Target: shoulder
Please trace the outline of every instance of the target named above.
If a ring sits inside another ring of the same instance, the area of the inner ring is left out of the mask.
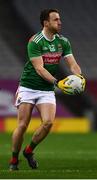
[[[56,38],[62,41],[67,42],[69,41],[68,38],[67,38],[63,36],[64,35],[56,34]]]
[[[34,43],[33,42],[36,43],[36,44],[42,40],[43,36],[42,32],[39,32],[34,35],[29,39],[29,43],[32,43],[30,42]]]

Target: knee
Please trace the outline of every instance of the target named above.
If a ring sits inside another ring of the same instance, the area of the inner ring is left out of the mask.
[[[44,123],[43,124],[44,129],[48,131],[50,130],[53,125],[53,122],[49,120]]]
[[[27,125],[24,123],[20,123],[18,127],[20,131],[25,132],[27,128]]]

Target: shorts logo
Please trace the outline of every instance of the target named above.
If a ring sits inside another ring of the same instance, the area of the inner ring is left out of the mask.
[[[18,105],[21,101],[21,97],[18,97],[17,101]]]

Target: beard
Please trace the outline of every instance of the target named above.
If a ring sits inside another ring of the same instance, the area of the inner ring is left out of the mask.
[[[53,34],[59,33],[61,28],[57,29],[59,28],[50,27],[52,28],[49,28],[49,31]]]

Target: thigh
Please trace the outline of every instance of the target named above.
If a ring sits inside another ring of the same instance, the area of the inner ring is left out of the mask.
[[[34,105],[29,103],[21,103],[18,108],[18,123],[21,124],[21,123],[26,125],[27,126],[28,126],[31,116],[33,108],[34,108]]]
[[[35,91],[36,90],[34,90],[20,86],[17,91],[15,97],[15,105],[17,108],[20,104],[24,103],[35,104],[35,100],[36,98],[35,93],[36,95]]]
[[[56,108],[56,104],[44,103],[40,103],[42,104],[37,104],[37,108],[40,114],[41,118],[41,119],[43,122],[48,121],[52,121],[53,122],[55,118]]]
[[[55,93],[52,91],[39,91],[35,104],[37,105],[40,104],[54,104],[55,106],[56,102]]]

